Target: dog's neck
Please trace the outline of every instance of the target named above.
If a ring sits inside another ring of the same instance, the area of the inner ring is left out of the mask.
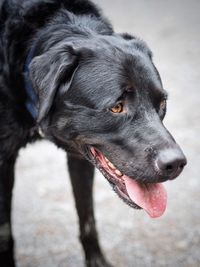
[[[30,50],[27,56],[24,66],[25,90],[27,94],[28,97],[26,102],[25,105],[30,114],[33,118],[35,120],[37,119],[38,113],[38,97],[34,89],[31,81],[29,77],[29,66],[33,58],[34,51],[35,49],[35,45],[33,45]]]
[[[24,74],[25,90],[27,95],[27,99],[25,105],[28,111],[36,123],[37,120],[38,114],[38,104],[39,102],[38,97],[34,89],[31,81],[29,77],[29,66],[34,56],[35,49],[35,45],[32,45],[32,46],[27,56],[24,66]],[[37,131],[39,135],[43,138],[45,137],[45,136],[40,126],[38,125],[36,125]]]

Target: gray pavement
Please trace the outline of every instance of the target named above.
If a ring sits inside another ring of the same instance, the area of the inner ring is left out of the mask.
[[[113,23],[117,32],[129,32],[139,36],[146,41],[154,52],[154,60],[161,74],[164,86],[169,92],[168,112],[165,123],[183,149],[188,158],[188,164],[183,174],[175,181],[166,183],[169,199],[166,213],[160,219],[151,219],[142,211],[136,211],[128,207],[118,199],[102,175],[97,172],[95,186],[95,204],[97,212],[97,221],[102,245],[109,260],[117,267],[200,267],[200,143],[199,139],[200,129],[200,29],[200,0],[166,0],[96,0]],[[16,240],[16,257],[20,267],[79,267],[83,266],[82,250],[78,241],[78,226],[70,184],[65,166],[66,162],[64,153],[48,142],[40,142],[21,151],[16,168],[17,174],[14,193],[14,233]]]

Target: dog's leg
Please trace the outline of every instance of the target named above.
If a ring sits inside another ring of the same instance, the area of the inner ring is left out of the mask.
[[[14,255],[13,251],[14,247],[14,244],[12,236],[11,223],[11,207],[12,195],[12,191],[14,180],[14,166],[16,157],[11,157],[11,158],[3,160],[0,159],[0,266],[3,267],[13,267],[15,266],[14,261]]]
[[[80,239],[82,243],[85,254],[87,267],[111,267],[106,261],[103,255],[98,241],[98,237],[95,225],[95,220],[94,215],[92,190],[93,184],[94,168],[91,163],[90,163],[84,159],[77,158],[69,154],[68,159],[68,163],[75,200],[77,210],[79,218],[80,232]]]

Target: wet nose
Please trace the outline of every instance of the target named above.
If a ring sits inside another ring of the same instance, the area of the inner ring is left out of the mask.
[[[187,162],[186,158],[183,153],[179,148],[174,148],[176,149],[167,149],[160,151],[157,157],[156,162],[156,167],[161,175],[166,176],[168,176],[168,179],[173,179],[177,177],[180,174]]]

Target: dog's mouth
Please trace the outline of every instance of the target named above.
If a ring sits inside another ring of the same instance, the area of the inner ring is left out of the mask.
[[[129,205],[134,208],[140,209],[144,209],[152,218],[160,217],[164,212],[166,208],[167,200],[167,194],[165,189],[163,185],[159,183],[149,183],[139,182],[135,180],[124,174],[113,165],[101,152],[97,151],[94,147],[90,147],[90,153],[94,161],[96,166],[102,173],[106,178],[112,186],[114,190],[118,195],[122,199]]]

